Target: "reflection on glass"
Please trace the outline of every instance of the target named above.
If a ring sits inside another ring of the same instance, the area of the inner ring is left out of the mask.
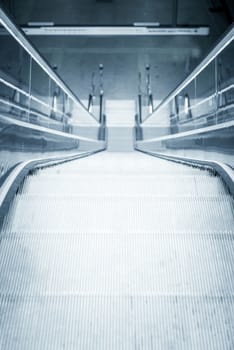
[[[144,126],[150,125],[155,126],[161,123],[167,124],[168,120],[170,121],[171,129],[172,134],[216,125],[225,122],[230,121],[234,119],[234,67],[233,63],[234,51],[234,43],[233,39],[226,47],[224,38],[223,50],[220,51],[218,55],[213,58],[207,66],[206,64],[202,70],[184,87],[162,107],[157,110],[151,115],[147,117]]]
[[[12,116],[15,118],[22,120],[27,120],[29,104],[29,86],[30,64],[30,56],[25,51],[7,32],[2,29],[2,34],[0,37],[0,44],[2,48],[0,58],[0,112],[7,116]]]
[[[234,68],[233,64],[234,46],[234,41],[229,46],[222,51],[218,58],[218,103],[217,120],[219,123],[222,122],[229,121],[234,119]]]
[[[48,79],[45,72],[41,68],[32,58],[30,64],[30,81],[29,85],[30,89],[30,99],[29,120],[30,122],[36,124],[44,126],[49,126],[48,123],[49,108],[48,101],[48,90]]]
[[[233,63],[234,51],[234,26],[231,29],[218,45],[204,60],[192,74],[167,98],[163,101],[153,114],[148,116],[146,121],[141,126],[141,139],[137,139],[136,148],[140,150],[187,157],[196,157],[204,159],[210,159],[226,163],[234,167],[234,84],[234,67]]]
[[[175,100],[177,104],[175,112],[176,116],[177,114],[177,119],[180,124],[181,125],[191,123],[191,122],[193,118],[193,107],[196,103],[195,86],[195,84],[193,80],[191,83],[182,90],[179,96],[176,96]]]
[[[5,28],[1,27],[0,44],[2,48],[0,58],[0,112],[11,118],[16,118],[22,121],[47,127],[61,131],[70,132],[74,129],[72,126],[73,122],[80,125],[91,125],[99,128],[97,121],[85,108],[78,99],[52,70],[38,55],[28,42],[25,43],[25,37],[21,38],[20,44]],[[19,40],[20,34],[14,26],[7,21],[8,25]],[[1,17],[2,23],[5,15],[1,12],[3,17]]]

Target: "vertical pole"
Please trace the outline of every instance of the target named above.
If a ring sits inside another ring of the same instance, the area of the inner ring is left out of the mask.
[[[91,112],[92,112],[92,108],[95,95],[95,74],[93,71],[91,79],[91,91],[89,95],[88,104],[88,111]]]
[[[102,124],[103,120],[103,94],[100,94],[100,104],[99,119],[99,123]]]
[[[150,65],[146,65],[145,70],[146,68],[146,87],[147,95],[149,98],[150,92]]]
[[[218,93],[218,59],[219,58],[215,57],[215,124],[219,123],[218,122],[218,96],[219,98]]]
[[[153,111],[153,97],[151,87],[151,82],[150,69],[150,65],[147,65],[146,68],[146,85],[147,95],[149,111],[150,115]]]
[[[142,96],[140,93],[138,96],[138,110],[139,108],[138,113],[138,120],[139,126],[142,122]]]
[[[175,97],[175,108],[176,114],[176,118],[178,121],[180,117],[179,114],[180,110],[179,112],[178,96],[177,94]]]
[[[149,113],[152,114],[154,109],[153,97],[152,92],[151,92],[149,96]]]
[[[92,101],[93,99],[92,94],[89,94],[88,103],[88,111],[91,112],[92,112]]]
[[[142,80],[141,74],[139,71],[138,78],[138,111],[135,117],[135,137],[136,141],[141,140],[142,138],[142,130],[141,126],[142,122],[142,92],[141,88]]]
[[[49,76],[48,84],[48,88],[49,94],[48,92],[49,101],[48,105],[52,106],[51,105],[51,100],[50,102],[51,98],[51,79]],[[50,127],[50,123],[51,113],[52,109],[50,107],[50,111],[48,111],[48,127]]]
[[[141,90],[142,78],[141,74],[139,71],[138,78],[138,110],[137,119],[137,123],[139,126],[142,122],[142,88]]]
[[[29,74],[29,93],[28,108],[28,122],[30,122],[30,118],[31,102],[31,94],[32,78],[32,58],[30,55],[30,59]]]
[[[103,72],[104,68],[103,64],[100,64],[99,67],[100,83],[100,104],[99,121],[100,125],[103,121],[103,101],[104,89],[103,76]]]
[[[100,83],[100,94],[104,94],[104,83],[103,78],[104,68],[103,64],[100,64],[99,67]]]
[[[103,64],[100,64],[99,67],[100,85],[100,102],[99,121],[99,125],[100,123],[99,130],[98,139],[101,140],[105,141],[106,139],[106,117],[104,114],[103,102],[104,100],[104,85],[103,76],[104,68]]]

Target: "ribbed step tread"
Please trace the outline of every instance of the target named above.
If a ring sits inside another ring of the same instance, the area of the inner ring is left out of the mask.
[[[39,194],[43,193],[61,195],[67,194],[68,195],[89,194],[89,193],[102,195],[109,194],[134,194],[145,195],[154,193],[156,195],[206,195],[215,193],[220,194],[225,194],[227,191],[223,184],[222,180],[218,177],[206,175],[194,176],[195,175],[175,176],[176,175],[159,176],[155,175],[141,176],[117,175],[113,176],[104,175],[100,176],[94,175],[85,175],[81,176],[79,175],[67,176],[63,175],[59,176],[54,175],[46,176],[37,176],[29,177],[25,183],[21,192],[23,194]]]
[[[133,153],[129,154],[102,154],[38,171],[26,181],[19,191],[4,222],[0,238],[0,349],[9,350],[73,349],[118,350],[154,349],[199,350],[229,350],[234,348],[234,263],[234,201],[222,186],[222,181],[208,172]]]
[[[21,237],[6,237],[2,239],[0,254],[0,295],[65,295],[147,295],[224,296],[234,296],[234,281],[233,277],[234,269],[234,235],[222,238],[201,237],[195,236],[188,238],[178,235],[174,237],[151,235],[126,235],[92,234],[72,235],[58,234],[56,235],[31,234],[29,235],[21,234]]]
[[[70,168],[65,168],[67,167],[62,168],[56,166],[36,171],[35,175],[40,176],[43,172],[43,177],[47,174],[64,175],[71,174],[73,175],[86,174],[94,172],[98,175],[103,175],[101,174],[106,173],[114,175],[118,172],[124,174],[126,173],[134,175],[149,174],[155,173],[164,175],[168,175],[168,173],[180,175],[188,174],[193,175],[199,175],[207,171],[201,170],[193,167],[185,166],[185,169],[181,169],[179,164],[179,168],[172,168],[167,169],[163,168],[148,168],[144,169],[143,167],[139,169],[135,169],[131,167],[129,168],[124,168],[112,167],[109,169],[102,169],[101,165],[100,168],[96,169],[90,166],[84,167],[86,166],[80,167],[79,164],[75,164]]]
[[[157,297],[117,297],[63,296],[55,297],[34,297],[18,298],[0,297],[1,321],[1,327],[0,340],[2,349],[8,349],[12,350],[19,349],[29,350],[54,349],[71,349],[116,350],[125,349],[129,350],[144,349],[208,350],[229,350],[233,348],[234,340],[233,324],[234,320],[234,298],[223,298]]]
[[[149,232],[204,231],[208,232],[219,231],[229,231],[233,229],[234,225],[234,216],[233,199],[229,196],[205,197],[183,197],[179,198],[175,197],[135,197],[129,196],[123,197],[77,196],[79,197],[69,196],[60,198],[52,197],[18,196],[12,207],[10,214],[6,217],[2,231],[22,231],[35,232],[50,231],[73,232],[99,232],[103,233],[122,232]]]
[[[45,169],[37,171],[37,175],[44,174],[42,175],[53,174],[80,174],[87,173],[104,174],[108,173],[113,174],[119,173],[138,174],[158,173],[165,174],[194,174],[207,173],[206,171],[164,160],[146,156],[141,154],[130,152],[132,153],[100,153],[93,156],[84,158]]]

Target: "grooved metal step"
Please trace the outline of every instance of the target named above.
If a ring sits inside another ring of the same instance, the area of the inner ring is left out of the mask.
[[[118,233],[122,232],[129,233],[152,232],[157,233],[162,231],[167,232],[186,231],[190,232],[203,231],[209,232],[218,231],[229,231],[233,229],[233,200],[227,195],[212,197],[201,197],[197,196],[189,197],[125,196],[69,196],[64,197],[48,196],[28,196],[22,195],[17,198],[12,207],[9,218],[5,223],[3,227],[3,232],[8,231],[38,232],[49,231],[72,232],[81,233],[85,232],[90,233],[95,232]]]
[[[233,200],[220,179],[209,172],[152,158],[139,154],[117,154],[106,153],[38,171],[28,177],[16,196],[5,219],[0,236],[0,348],[5,350],[76,349],[114,350],[157,349],[228,350],[234,348],[234,209]]]
[[[186,175],[182,176],[168,175],[156,175],[141,175],[139,180],[139,175],[111,175],[105,174],[101,176],[96,174],[92,175],[88,174],[80,175],[53,175],[33,176],[29,178],[22,189],[21,194],[34,195],[41,195],[41,193],[46,193],[49,195],[59,195],[64,196],[64,194],[73,196],[76,195],[87,195],[91,193],[94,195],[118,195],[116,194],[143,195],[151,194],[167,196],[168,195],[201,195],[212,195],[213,193],[220,194],[227,194],[227,190],[223,186],[222,180],[218,177],[206,175]]]
[[[104,175],[107,173],[114,175],[119,174],[132,175],[159,174],[171,174],[175,175],[196,174],[194,175],[204,174],[204,171],[197,169],[199,168],[190,167],[159,159],[134,153],[107,153],[109,152],[103,154],[94,156],[92,160],[85,158],[70,162],[62,164],[58,167],[54,166],[42,170],[38,170],[36,174],[39,175],[46,176],[50,174],[56,175],[69,174],[89,174]],[[210,172],[205,172],[208,176]]]
[[[121,234],[82,234],[78,235],[66,233],[48,234],[26,234],[21,232],[20,234],[4,237],[1,243],[0,258],[0,294],[16,296],[53,295],[110,295],[114,296],[123,295],[156,295],[213,296],[234,297],[234,281],[233,277],[234,269],[234,243],[233,236],[220,237],[208,235],[187,237],[183,235],[151,234],[131,235]],[[18,281],[13,290],[12,285],[13,281]],[[13,248],[14,254],[10,253]]]
[[[100,349],[104,350],[135,349],[178,349],[182,350],[193,349],[209,350],[233,349],[233,326],[234,302],[232,298],[218,298],[180,297],[176,296],[146,297],[74,296],[67,296],[22,297],[16,298],[2,297],[0,303],[1,311],[4,315],[1,326],[6,335],[0,342],[2,349],[22,349],[27,350],[36,349]]]

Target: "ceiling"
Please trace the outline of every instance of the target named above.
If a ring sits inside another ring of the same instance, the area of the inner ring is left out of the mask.
[[[51,21],[57,24],[90,24],[94,25],[111,24],[128,24],[136,22],[158,22],[165,25],[170,25],[174,19],[175,15],[174,10],[177,3],[177,23],[187,25],[208,24],[212,26],[225,27],[231,21],[233,12],[234,5],[232,0],[165,0],[161,1],[153,0],[84,0],[56,0],[52,1],[44,0],[1,0],[10,11],[19,24],[25,24],[31,21]]]
[[[177,36],[157,37],[61,37],[29,37],[50,64],[57,67],[58,72],[66,82],[82,99],[86,99],[91,87],[91,77],[93,72],[98,73],[99,64],[104,64],[104,80],[106,96],[110,99],[134,99],[137,93],[137,81],[138,73],[142,72],[144,81],[145,66],[150,63],[152,88],[155,99],[160,100],[164,97],[195,67],[221,34],[226,30],[232,21],[234,10],[234,2],[230,0],[145,0],[66,0],[56,0],[52,1],[44,0],[2,0],[2,2],[19,25],[24,25],[30,22],[52,22],[56,25],[124,25],[136,22],[158,22],[162,25],[210,25],[210,35],[206,37]],[[177,11],[174,10],[177,4]],[[98,87],[98,77],[96,83]]]

